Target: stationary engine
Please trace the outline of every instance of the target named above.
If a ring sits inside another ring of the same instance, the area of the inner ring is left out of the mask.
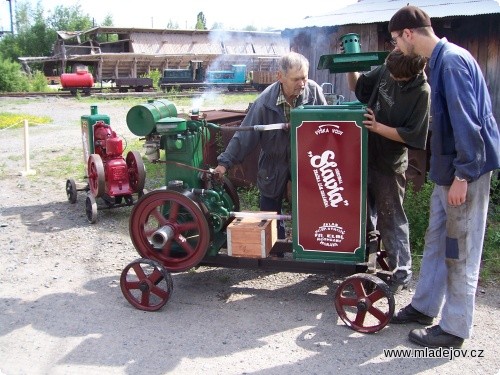
[[[142,196],[145,182],[145,170],[141,155],[138,151],[129,151],[125,158],[121,155],[124,151],[123,142],[111,128],[108,116],[98,114],[97,106],[91,106],[91,116],[84,115],[81,119],[84,160],[88,182],[87,186],[82,189],[77,189],[74,179],[68,179],[66,185],[67,198],[71,203],[75,203],[77,198],[77,191],[83,190],[88,192],[86,200],[86,212],[88,221],[94,224],[97,220],[97,212],[98,208],[110,208],[134,204],[133,193]],[[97,205],[96,198],[102,198],[105,204],[101,207]]]
[[[157,100],[132,107],[127,114],[127,124],[132,133],[145,139],[144,145],[149,162],[165,164],[165,186],[144,195],[137,203],[131,213],[129,228],[132,241],[137,251],[142,257],[159,261],[167,270],[177,272],[184,271],[198,264],[206,254],[215,255],[225,243],[226,239],[225,229],[232,219],[230,212],[239,210],[239,201],[237,193],[230,181],[226,178],[218,179],[205,164],[205,147],[210,137],[209,127],[219,127],[208,122],[196,112],[188,119],[177,117],[177,108],[168,100]],[[164,160],[160,159],[163,152]]]

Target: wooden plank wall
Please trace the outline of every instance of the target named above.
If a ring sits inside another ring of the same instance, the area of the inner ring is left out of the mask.
[[[349,25],[334,27],[313,28],[289,30],[285,32],[290,39],[291,49],[305,55],[310,61],[309,77],[320,84],[324,82],[333,83],[334,92],[345,96],[348,101],[357,99],[348,88],[345,73],[330,74],[328,70],[316,70],[321,55],[339,53],[339,38],[343,35],[349,33],[358,33],[360,36],[362,52],[391,50],[390,35],[387,30],[387,21],[386,23],[359,25]],[[432,20],[436,36],[445,37],[450,41],[467,49],[477,61],[484,75],[491,95],[493,112],[496,119],[500,124],[500,14],[463,17],[452,17]]]

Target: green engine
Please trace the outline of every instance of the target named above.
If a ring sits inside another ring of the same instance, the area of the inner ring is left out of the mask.
[[[144,138],[147,161],[165,164],[165,186],[144,195],[135,205],[130,218],[130,233],[132,241],[137,250],[143,257],[159,261],[170,271],[175,272],[187,270],[201,261],[205,255],[216,255],[227,239],[225,230],[231,219],[230,212],[239,210],[239,200],[235,189],[227,178],[220,179],[214,175],[204,161],[204,152],[210,138],[209,128],[220,128],[216,125],[209,123],[195,113],[188,119],[178,117],[177,110],[173,103],[166,100],[152,100],[147,103],[132,107],[127,114],[127,125],[132,133]]]

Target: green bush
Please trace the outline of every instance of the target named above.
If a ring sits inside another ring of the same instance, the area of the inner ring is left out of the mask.
[[[153,87],[158,90],[160,81],[162,74],[158,69],[153,69],[155,70],[151,70],[147,73],[142,76],[142,78],[151,78],[153,83]]]
[[[407,185],[404,207],[409,222],[410,234],[410,244],[413,258],[414,270],[418,273],[423,252],[425,239],[425,233],[428,225],[429,219],[430,198],[434,185],[431,181],[427,181],[418,192],[411,182]],[[481,281],[491,282],[497,282],[500,278],[500,260],[498,256],[498,250],[500,247],[500,181],[496,175],[492,180],[490,196],[490,201],[484,242],[480,275]]]
[[[8,60],[2,59],[0,62],[0,92],[25,92],[29,91],[29,81],[27,76],[22,72],[20,64]]]
[[[49,91],[47,80],[44,74],[40,71],[36,71],[33,75],[30,81],[31,89],[31,91],[36,92],[45,92]]]

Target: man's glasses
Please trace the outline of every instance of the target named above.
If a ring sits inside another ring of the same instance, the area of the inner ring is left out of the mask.
[[[396,46],[397,44],[397,39],[402,36],[403,32],[400,33],[400,34],[395,37],[393,37],[390,41],[393,46]]]

